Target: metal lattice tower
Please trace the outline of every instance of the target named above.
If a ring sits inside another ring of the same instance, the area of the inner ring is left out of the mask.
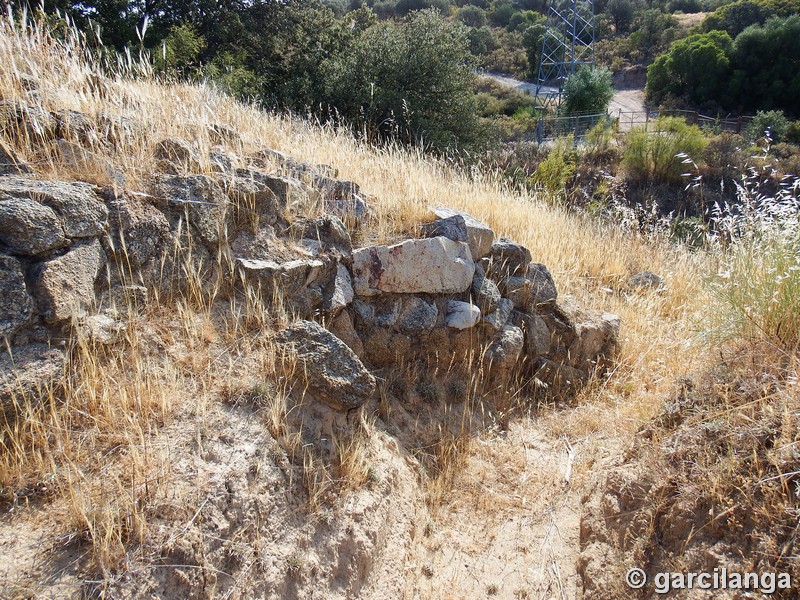
[[[568,76],[575,72],[579,65],[594,64],[594,0],[550,0],[546,30],[543,39],[537,79],[537,95],[545,104],[554,103],[560,106],[563,83]]]

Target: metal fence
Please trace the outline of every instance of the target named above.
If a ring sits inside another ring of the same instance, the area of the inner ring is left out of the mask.
[[[719,117],[713,117],[694,111],[679,110],[657,111],[626,111],[618,110],[616,115],[603,113],[599,114],[584,114],[556,117],[549,117],[541,118],[537,123],[533,138],[539,143],[571,135],[577,140],[581,139],[586,136],[587,132],[599,123],[604,121],[609,124],[615,121],[620,131],[629,131],[635,127],[643,127],[650,132],[653,121],[659,116],[668,116],[682,118],[688,124],[697,126],[708,131],[741,133],[752,122],[753,116]]]

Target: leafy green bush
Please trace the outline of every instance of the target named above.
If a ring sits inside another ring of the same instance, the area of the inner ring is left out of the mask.
[[[539,165],[531,178],[531,182],[552,194],[563,194],[567,184],[575,173],[577,161],[577,153],[574,147],[572,135],[557,140],[553,148],[548,155]]]
[[[682,175],[685,171],[685,166],[677,155],[684,154],[698,161],[708,142],[703,133],[698,127],[686,124],[682,119],[670,117],[662,117],[653,122],[648,130],[643,127],[635,128],[628,134],[623,157],[623,165],[628,179],[635,183],[658,183],[677,184],[682,181]]]
[[[440,151],[478,147],[482,139],[473,93],[474,61],[468,50],[467,28],[460,23],[446,22],[436,10],[415,11],[403,24],[390,21],[378,22],[357,38],[348,51],[329,63],[329,70],[326,79],[330,101],[344,117],[354,123],[366,125],[377,136],[398,136],[405,141]]]
[[[789,123],[782,110],[774,110],[772,111],[758,111],[752,121],[748,126],[746,132],[746,136],[750,141],[754,141],[768,134],[770,138],[773,142],[779,142],[783,140],[787,130]]]
[[[177,75],[181,77],[187,77],[197,74],[200,66],[199,61],[200,54],[206,47],[205,40],[192,25],[182,24],[171,29],[169,35],[163,40],[161,48],[154,53],[154,66],[157,72]]]
[[[605,68],[584,65],[567,78],[563,86],[563,109],[566,114],[583,113],[605,113],[614,94],[611,72]]]

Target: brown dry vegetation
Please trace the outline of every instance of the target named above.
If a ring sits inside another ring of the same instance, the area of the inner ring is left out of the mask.
[[[17,136],[5,140],[45,178],[75,178],[137,191],[153,168],[152,149],[159,140],[174,134],[194,141],[205,157],[212,144],[208,125],[222,125],[240,133],[242,142],[226,143],[230,151],[247,154],[269,146],[305,162],[331,164],[372,196],[378,219],[361,241],[393,239],[429,217],[428,206],[443,205],[464,209],[530,249],[534,259],[550,267],[562,295],[571,295],[584,304],[622,316],[621,352],[612,370],[602,374],[569,405],[537,407],[515,398],[523,410],[506,438],[507,423],[491,407],[470,400],[448,417],[454,428],[418,424],[389,392],[374,412],[387,424],[418,426],[421,434],[405,434],[414,458],[430,467],[419,472],[432,511],[428,531],[407,592],[445,598],[449,583],[432,577],[439,569],[456,578],[447,565],[423,555],[459,528],[459,519],[475,518],[475,536],[521,512],[541,515],[540,523],[549,523],[552,499],[564,493],[575,517],[579,490],[662,411],[662,402],[686,373],[712,369],[718,352],[700,333],[708,329],[715,307],[704,281],[718,272],[719,257],[598,223],[506,185],[490,174],[463,171],[400,146],[376,150],[343,133],[301,119],[261,112],[205,86],[156,81],[141,74],[147,69],[135,63],[118,65],[116,77],[105,75],[93,60],[83,59],[77,39],[58,40],[41,25],[24,28],[4,18],[0,27],[0,97],[56,110],[69,109],[86,113],[99,130],[125,121],[115,146],[97,142],[79,169],[65,165],[52,144]],[[118,574],[152,559],[153,547],[172,542],[192,525],[203,502],[176,467],[178,449],[218,442],[228,405],[249,406],[278,443],[272,452],[288,457],[309,505],[318,513],[371,480],[377,453],[392,445],[370,416],[336,441],[332,461],[304,451],[290,415],[299,395],[288,387],[285,367],[263,334],[287,319],[255,303],[214,298],[215,290],[196,290],[195,294],[130,313],[122,339],[106,350],[86,340],[72,340],[64,387],[49,391],[44,403],[20,406],[21,418],[4,423],[0,459],[0,495],[7,529],[35,521],[37,531],[57,532],[61,544],[76,548],[76,558],[90,556],[79,578],[114,581]],[[17,572],[0,568],[0,595],[49,593],[40,573]],[[665,291],[634,292],[626,287],[629,276],[647,268],[666,279]],[[735,425],[769,396],[760,393],[731,407],[711,403]],[[716,468],[706,475],[719,498],[736,496],[735,474]],[[570,490],[564,483],[557,458],[573,445],[577,452]],[[551,449],[551,455],[530,465],[511,439]],[[302,571],[304,560],[293,555],[287,559],[290,572]],[[796,380],[797,363],[788,364],[781,381]],[[556,547],[574,565],[578,547]],[[152,525],[156,519],[173,522],[172,534]],[[491,593],[492,581],[480,582],[473,590]],[[654,443],[646,460],[661,460]],[[781,433],[781,443],[794,443],[793,435]],[[785,405],[786,418],[795,418],[792,406]],[[476,421],[491,428],[471,429]],[[552,581],[539,589],[557,589]]]

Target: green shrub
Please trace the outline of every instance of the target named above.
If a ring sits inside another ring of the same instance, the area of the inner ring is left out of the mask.
[[[572,178],[576,170],[577,156],[573,142],[573,138],[571,135],[567,137],[558,139],[549,154],[539,165],[531,178],[531,182],[552,194],[563,194],[567,184]]]
[[[614,94],[611,72],[607,68],[584,65],[567,78],[563,86],[563,109],[566,114],[583,113],[605,113]]]
[[[658,183],[677,184],[682,181],[682,174],[687,170],[677,154],[684,154],[698,161],[708,142],[703,133],[698,127],[686,124],[682,119],[670,117],[661,117],[651,124],[649,131],[643,127],[635,128],[628,134],[626,146],[623,156],[623,166],[629,180],[635,183]]]
[[[746,132],[746,136],[750,141],[754,141],[768,134],[773,143],[783,141],[789,125],[789,123],[782,110],[773,110],[771,111],[758,111],[752,121],[748,126]]]

